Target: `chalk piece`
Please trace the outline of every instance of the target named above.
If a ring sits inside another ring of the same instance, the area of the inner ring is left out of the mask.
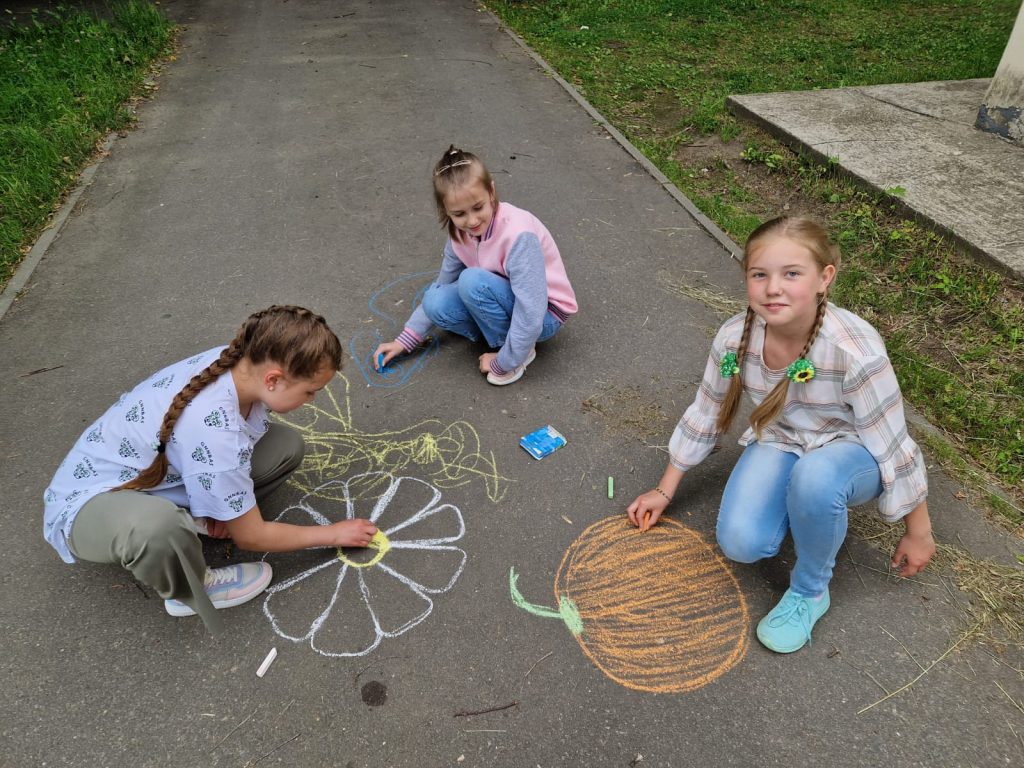
[[[276,648],[272,648],[257,670],[256,674],[259,679],[263,677],[277,656],[277,652]]]
[[[566,438],[549,424],[521,437],[520,446],[524,448],[530,455],[539,460],[566,444]]]
[[[384,361],[385,353],[379,353],[376,360],[377,364],[376,368],[379,374],[384,377],[388,377],[395,372],[395,366],[385,366]]]
[[[608,476],[607,494],[609,499],[614,499],[614,480],[612,476]]]

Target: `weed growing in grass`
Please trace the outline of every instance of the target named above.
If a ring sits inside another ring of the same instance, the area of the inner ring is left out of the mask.
[[[0,29],[0,285],[6,283],[19,261],[23,247],[37,234],[65,191],[75,182],[78,172],[100,138],[110,130],[125,126],[132,117],[125,103],[139,88],[149,66],[169,45],[174,27],[148,1],[130,0],[113,5],[109,22],[85,13],[62,8],[34,14],[29,23]]]

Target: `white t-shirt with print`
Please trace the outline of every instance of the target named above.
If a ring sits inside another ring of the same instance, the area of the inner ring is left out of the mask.
[[[171,402],[188,381],[218,358],[224,347],[217,347],[174,364],[148,378],[123,396],[83,433],[59,467],[45,493],[44,536],[65,562],[75,562],[66,541],[77,513],[91,498],[128,482],[155,459],[158,430]],[[203,389],[181,413],[165,451],[170,466],[162,483],[146,491],[190,510],[194,516],[228,521],[241,515],[257,504],[250,472],[253,448],[269,427],[267,410],[261,402],[254,403],[247,420],[240,415],[238,397],[230,370]]]

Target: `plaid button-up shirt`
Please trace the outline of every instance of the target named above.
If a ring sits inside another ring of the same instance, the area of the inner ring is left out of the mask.
[[[801,455],[837,439],[861,443],[877,461],[884,489],[877,503],[882,518],[894,522],[913,510],[927,495],[927,479],[922,453],[907,431],[900,388],[880,336],[870,324],[850,312],[829,303],[821,329],[807,357],[817,369],[811,381],[790,384],[785,408],[779,419],[762,430],[761,442]],[[669,448],[672,465],[685,472],[696,466],[711,452],[719,436],[715,424],[730,381],[719,373],[724,354],[737,351],[746,313],[742,313],[725,322],[715,338],[700,388],[692,405],[684,413],[671,438]],[[755,317],[745,358],[741,361],[744,392],[757,406],[786,374],[766,367],[762,354],[766,325],[760,317]],[[740,438],[740,445],[747,445],[757,438],[749,427]]]

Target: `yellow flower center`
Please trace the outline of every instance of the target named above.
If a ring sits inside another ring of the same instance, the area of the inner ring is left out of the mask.
[[[391,547],[390,541],[382,531],[378,530],[374,535],[366,548],[376,552],[371,559],[362,562],[354,561],[345,554],[342,548],[337,548],[337,556],[339,560],[345,564],[355,568],[366,568],[375,565],[382,560]]]

